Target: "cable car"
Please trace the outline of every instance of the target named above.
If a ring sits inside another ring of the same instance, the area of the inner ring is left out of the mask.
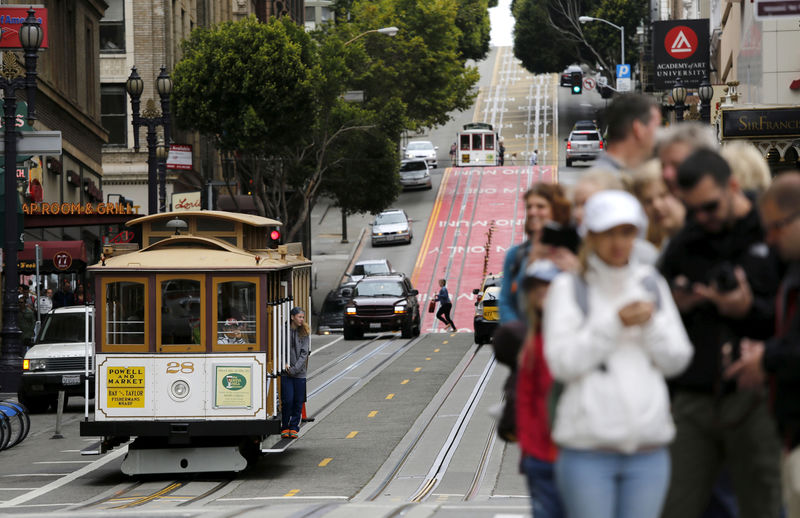
[[[464,125],[462,131],[458,132],[456,141],[458,147],[457,151],[456,164],[458,167],[481,166],[494,166],[499,165],[499,157],[498,150],[499,136],[494,130],[492,125],[487,123],[470,123]]]
[[[97,446],[82,453],[102,453],[133,438],[121,469],[125,474],[238,471],[261,452],[268,438],[280,435],[279,374],[289,357],[289,313],[292,306],[302,306],[310,316],[311,261],[303,256],[302,246],[296,242],[268,249],[269,231],[282,223],[265,217],[230,212],[198,210],[147,215],[127,223],[141,230],[142,249],[105,249],[101,262],[88,268],[95,280],[96,317],[91,365],[95,365],[95,412],[81,423],[81,435],[103,438]]]

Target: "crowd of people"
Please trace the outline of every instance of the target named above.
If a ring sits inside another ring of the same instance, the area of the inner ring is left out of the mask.
[[[800,172],[786,171],[773,178],[763,156],[746,142],[720,146],[710,126],[690,121],[661,128],[661,112],[652,97],[628,93],[615,98],[603,112],[607,141],[605,154],[568,191],[557,185],[535,184],[524,194],[526,240],[507,252],[499,304],[501,323],[494,342],[498,360],[511,364],[515,382],[507,385],[507,400],[513,403],[513,434],[522,452],[520,468],[527,478],[534,518],[591,518],[800,517],[800,400],[793,396],[800,383],[800,314],[796,311],[800,294]]]

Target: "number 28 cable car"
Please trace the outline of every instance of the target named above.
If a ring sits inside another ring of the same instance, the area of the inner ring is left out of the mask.
[[[258,456],[269,437],[280,434],[279,374],[289,359],[289,313],[292,306],[301,306],[310,314],[311,261],[304,257],[299,242],[267,248],[269,230],[282,224],[269,218],[228,212],[200,210],[149,215],[130,221],[128,226],[140,226],[143,246],[135,250],[107,250],[100,263],[88,268],[94,277],[96,309],[92,363],[95,367],[95,408],[93,418],[88,415],[79,428],[82,436],[102,437],[100,443],[82,453],[102,453],[134,438],[121,467],[125,474],[237,471],[246,468],[247,460]]]

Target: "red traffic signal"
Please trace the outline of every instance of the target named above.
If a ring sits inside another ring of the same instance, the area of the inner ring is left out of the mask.
[[[281,235],[280,231],[276,230],[272,230],[270,233],[270,239],[274,241],[279,241],[281,237]]]

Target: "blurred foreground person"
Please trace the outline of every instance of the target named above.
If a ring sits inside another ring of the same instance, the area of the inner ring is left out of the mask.
[[[557,402],[553,438],[560,448],[556,465],[556,482],[569,518],[655,518],[659,516],[669,480],[670,465],[667,447],[675,432],[669,409],[669,398],[664,376],[675,375],[683,370],[691,358],[691,347],[666,283],[653,267],[632,260],[634,243],[645,222],[641,206],[631,194],[621,191],[603,191],[592,196],[586,203],[584,218],[586,233],[582,254],[583,268],[580,274],[563,273],[554,279],[544,309],[544,347],[547,363],[554,377],[565,386]]]
[[[779,264],[765,243],[758,212],[732,176],[727,162],[715,151],[700,149],[686,158],[677,170],[677,193],[687,209],[687,224],[670,242],[661,261],[662,274],[672,284],[672,292],[695,350],[694,358],[685,373],[671,382],[673,390],[672,409],[677,429],[676,438],[671,447],[672,478],[663,516],[667,518],[696,518],[707,508],[713,485],[723,465],[727,467],[742,518],[780,516],[779,446],[763,390],[738,390],[735,382],[725,380],[721,373],[740,356],[740,339],[745,336],[762,339],[771,335],[774,323],[774,298],[778,287]]]
[[[548,408],[548,397],[553,381],[544,357],[541,323],[544,303],[550,283],[560,271],[552,261],[541,258],[527,267],[523,287],[526,293],[529,313],[529,333],[519,359],[517,370],[516,401],[516,417],[517,435],[522,455],[519,469],[525,474],[531,499],[532,515],[537,518],[562,518],[564,515],[560,497],[556,489],[553,466],[557,456],[557,449],[550,436]]]
[[[769,167],[765,159],[755,146],[747,142],[733,141],[723,146],[720,150],[720,154],[727,162],[731,169],[732,176],[737,179],[743,191],[753,195],[757,195],[765,191],[769,186],[772,180]]]
[[[674,193],[677,188],[677,169],[690,154],[700,149],[716,150],[719,146],[713,130],[708,124],[690,121],[675,124],[659,130],[656,141],[656,155],[662,163],[662,172],[665,182],[670,190]]]
[[[742,340],[741,359],[726,371],[727,378],[735,378],[742,389],[762,389],[767,376],[774,382],[774,411],[784,449],[782,480],[784,501],[789,518],[800,518],[800,398],[800,315],[800,221],[800,174],[796,172],[780,174],[766,191],[761,201],[761,215],[768,243],[777,248],[781,258],[789,263],[789,267],[782,281],[778,295],[775,334],[765,342]]]
[[[603,111],[602,118],[606,136],[606,150],[596,159],[595,164],[592,168],[609,169],[618,173],[629,172],[651,157],[654,149],[656,132],[661,122],[661,110],[652,96],[635,93],[628,93],[616,96]]]
[[[648,218],[647,240],[659,249],[664,248],[670,238],[676,234],[683,226],[686,212],[682,204],[668,189],[663,179],[660,162],[656,159],[650,159],[633,174],[633,193],[641,203]]]

